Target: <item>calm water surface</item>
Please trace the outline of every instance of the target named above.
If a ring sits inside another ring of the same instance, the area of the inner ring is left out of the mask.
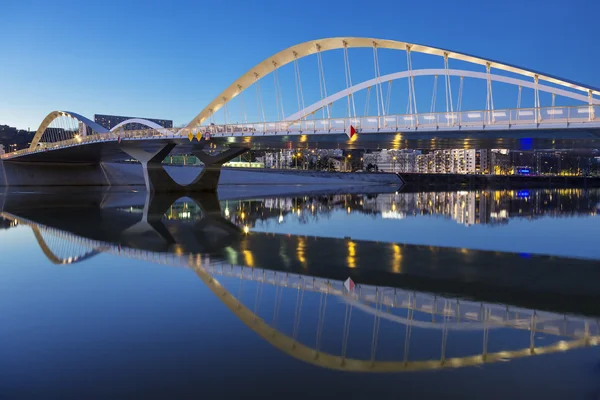
[[[600,396],[600,248],[600,190],[567,189],[502,191],[398,192],[385,188],[328,190],[303,187],[264,189],[233,187],[221,189],[219,196],[200,195],[184,198],[153,196],[132,190],[111,191],[83,190],[8,192],[0,195],[0,398],[131,398],[135,396],[166,398],[237,398],[255,396],[266,398],[514,398],[527,397],[595,399]],[[343,284],[349,277],[357,285],[350,291]]]

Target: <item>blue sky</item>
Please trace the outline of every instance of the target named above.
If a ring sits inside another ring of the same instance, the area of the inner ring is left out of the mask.
[[[598,39],[595,26],[600,10],[600,2],[589,0],[557,1],[426,1],[414,2],[386,1],[368,2],[307,0],[302,2],[268,1],[249,2],[239,1],[193,2],[114,1],[92,2],[19,0],[3,2],[0,6],[0,123],[34,130],[48,112],[58,109],[74,111],[90,117],[95,113],[104,113],[173,119],[177,125],[186,123],[227,86],[254,65],[278,51],[304,41],[331,36],[368,36],[420,43],[472,54],[526,67],[600,87]],[[353,61],[353,68],[372,71],[372,59]],[[285,104],[295,104],[295,94],[289,93]],[[430,94],[421,96],[423,105],[430,102]],[[326,64],[330,75],[337,69]]]

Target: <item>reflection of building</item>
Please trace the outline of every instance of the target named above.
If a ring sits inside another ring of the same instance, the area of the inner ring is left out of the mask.
[[[129,119],[137,118],[144,119],[151,121],[165,128],[173,128],[173,121],[171,120],[153,119],[149,118],[131,117],[122,116],[106,115],[94,114],[94,121],[109,130],[120,123],[125,121]],[[128,124],[124,127],[126,131],[127,130],[136,130],[147,129],[146,125],[136,124]]]
[[[597,215],[600,211],[600,190],[566,189],[544,189],[542,190],[465,191],[445,192],[414,192],[371,195],[343,194],[244,200],[229,200],[222,203],[222,207],[225,218],[238,225],[252,228],[259,220],[263,224],[279,224],[291,218],[302,224],[318,219],[327,218],[334,212],[355,213],[377,216],[383,219],[404,219],[416,216],[428,215],[434,217],[446,218],[467,226],[481,224],[495,225],[508,223],[509,219],[520,218],[532,219],[547,216]],[[201,212],[195,204],[175,203],[166,214],[167,219],[188,220],[196,220],[201,218]]]
[[[321,214],[341,210],[366,214],[379,215],[384,219],[402,219],[420,215],[428,215],[445,217],[468,226],[478,224],[505,224],[511,218],[526,218],[530,219],[548,215],[573,215],[577,214],[594,215],[600,211],[593,206],[600,201],[600,190],[586,192],[581,189],[558,189],[554,190],[469,191],[447,192],[423,192],[384,194],[373,196],[337,195],[326,199],[318,198],[294,198],[265,200],[263,204],[254,203],[255,210],[267,209],[279,216],[290,213],[300,218],[309,218]],[[255,211],[246,215],[248,221],[253,220]],[[259,214],[264,217],[264,210]]]

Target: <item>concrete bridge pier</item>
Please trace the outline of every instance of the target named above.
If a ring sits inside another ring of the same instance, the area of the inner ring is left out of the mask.
[[[175,147],[177,143],[166,143],[151,151],[148,151],[141,147],[134,144],[125,144],[120,148],[127,154],[141,163],[146,187],[149,193],[175,193],[198,192],[216,192],[218,185],[222,167],[225,163],[249,150],[248,148],[231,148],[217,155],[209,155],[201,149],[194,150],[193,154],[200,159],[204,166],[198,176],[188,185],[181,185],[174,181],[172,177],[167,173],[162,162]]]

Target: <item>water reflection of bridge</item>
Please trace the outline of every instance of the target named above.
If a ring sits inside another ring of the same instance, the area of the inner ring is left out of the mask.
[[[232,229],[225,233],[229,240],[221,241],[223,248],[208,246],[209,252],[198,251],[198,242],[190,239],[183,241],[176,235],[179,229],[184,236],[196,232],[201,239],[206,236],[184,226],[196,223],[161,220],[165,230],[157,230],[172,237],[172,246],[165,248],[145,231],[130,230],[128,221],[105,231],[91,229],[95,234],[85,234],[85,215],[80,208],[76,213],[81,232],[61,229],[61,212],[37,214],[46,224],[7,211],[2,215],[14,223],[30,226],[45,255],[56,264],[76,264],[104,253],[178,267],[191,268],[198,276],[241,321],[274,346],[289,355],[314,365],[347,371],[405,371],[470,366],[556,352],[598,344],[600,332],[597,319],[512,305],[502,306],[491,301],[464,300],[450,295],[443,296],[416,291],[405,281],[399,287],[377,284],[378,280],[367,273],[355,291],[349,294],[342,286],[342,274],[353,274],[346,268],[341,272],[334,264],[328,273],[326,266],[341,247],[356,254],[372,246],[388,264],[402,266],[402,272],[414,275],[410,260],[422,259],[429,251],[430,257],[423,263],[433,263],[434,268],[447,263],[477,265],[477,260],[486,259],[485,268],[493,268],[495,263],[518,264],[516,255],[442,249],[433,249],[395,244],[383,245],[374,243],[322,238],[312,239],[334,254],[319,265],[323,250],[314,253],[309,238],[250,233]],[[556,302],[571,302],[571,312],[588,309],[581,303],[594,300],[594,294],[583,289],[577,297],[569,288],[569,282],[563,282],[565,293],[554,287]],[[439,357],[419,359],[413,343],[426,332],[437,332],[438,339],[427,346],[439,348]],[[490,337],[490,331],[515,332],[528,343],[522,347],[499,348]],[[467,354],[452,354],[451,341],[457,338],[465,338],[477,344]],[[228,224],[203,224],[202,230],[213,233],[229,229]],[[383,268],[374,275],[385,273],[384,281],[394,283],[394,271]],[[392,352],[385,343],[391,334],[400,351]],[[141,217],[156,228],[158,220],[147,217],[148,204]],[[287,257],[286,271],[269,270],[278,262],[280,266]],[[367,265],[356,256],[354,269],[365,270]],[[548,269],[559,266],[550,259],[540,259]],[[580,260],[580,265],[569,265],[570,274],[577,268],[586,268],[585,262]],[[498,287],[510,296],[516,293],[499,282]],[[528,260],[528,268],[536,270],[536,258]],[[21,214],[36,217],[36,212],[21,210]],[[323,340],[324,331],[338,340]],[[127,231],[130,236],[126,245],[121,240]],[[140,218],[139,214],[132,214],[132,222]],[[204,204],[204,215],[211,215]],[[278,258],[269,257],[276,250]],[[92,216],[94,209],[90,208],[87,215]],[[544,293],[537,293],[537,297],[544,298]],[[369,354],[360,354],[366,348]]]

